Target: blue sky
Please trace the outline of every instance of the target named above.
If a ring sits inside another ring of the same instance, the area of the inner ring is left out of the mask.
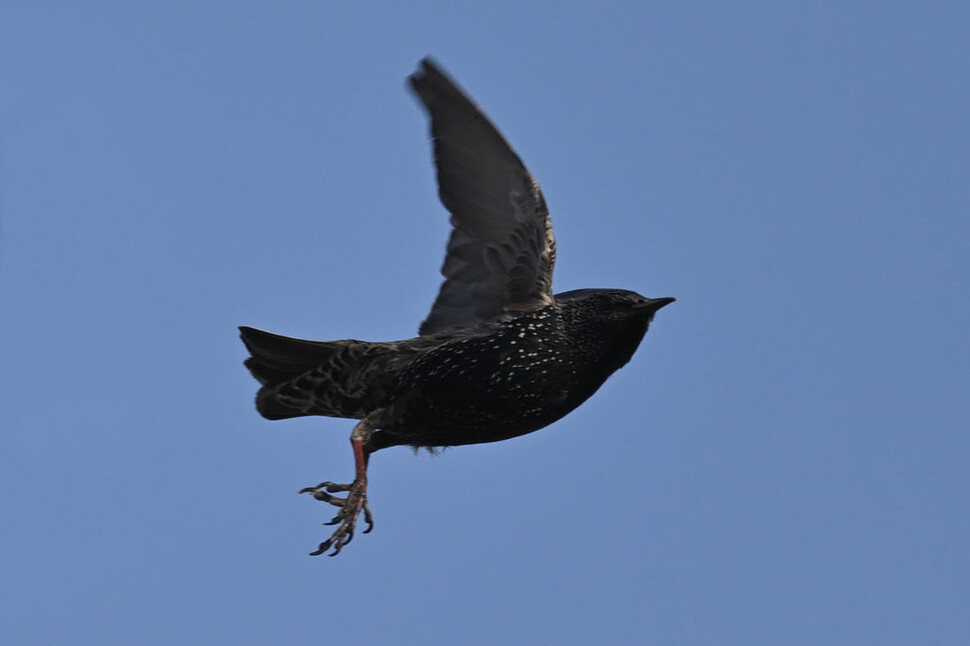
[[[320,2],[6,3],[0,11],[0,399],[2,404],[0,642],[14,644],[592,644],[962,644],[970,642],[970,490],[967,398],[970,391],[970,10],[962,3],[344,3]],[[679,300],[659,314],[637,356],[580,409],[544,431],[503,443],[451,449],[435,457],[395,448],[374,455],[370,485],[376,527],[333,560],[305,555],[328,534],[329,509],[295,493],[303,486],[352,474],[348,419],[261,420],[235,327],[243,323],[295,336],[384,340],[412,337],[438,289],[448,218],[436,198],[425,117],[404,88],[404,78],[430,53],[484,106],[541,182],[552,211],[560,248],[555,288],[620,287]]]

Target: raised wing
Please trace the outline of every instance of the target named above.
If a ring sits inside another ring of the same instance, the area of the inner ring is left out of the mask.
[[[418,72],[408,77],[411,86],[429,113],[440,199],[451,214],[452,231],[441,272],[445,278],[431,311],[418,330],[424,335],[459,327],[469,327],[498,316],[506,309],[532,309],[552,302],[552,276],[556,253],[555,241],[548,211],[538,183],[503,137],[478,107],[428,59],[423,59]]]

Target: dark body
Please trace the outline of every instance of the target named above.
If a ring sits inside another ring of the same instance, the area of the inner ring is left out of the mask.
[[[584,289],[553,295],[552,280],[557,251],[549,211],[537,181],[488,118],[448,77],[426,58],[408,81],[430,117],[440,199],[451,215],[452,230],[442,271],[445,281],[417,337],[396,342],[312,341],[291,338],[241,326],[241,337],[252,356],[244,363],[262,386],[257,395],[257,410],[272,420],[314,415],[359,419],[350,437],[355,457],[355,480],[347,486],[326,482],[303,491],[341,508],[332,523],[340,526],[313,554],[340,550],[351,540],[359,513],[372,523],[366,495],[367,467],[370,454],[388,446],[440,447],[498,441],[535,431],[559,419],[587,400],[613,372],[628,362],[639,345],[656,311],[675,299],[651,299],[623,289]],[[330,495],[347,491],[346,499]]]
[[[487,331],[454,339],[423,354],[403,368],[397,381],[398,397],[403,405],[395,418],[401,421],[387,425],[388,441],[421,446],[445,446],[502,440],[538,430],[568,414],[594,393],[610,374],[629,360],[646,330],[646,316],[611,326],[589,315],[587,311],[596,305],[591,301],[608,299],[609,294],[603,293],[584,302],[568,300],[489,326]]]
[[[271,419],[316,415],[361,419],[375,410],[383,410],[378,428],[366,445],[368,452],[399,444],[421,447],[453,446],[502,440],[535,431],[563,417],[591,396],[612,373],[629,361],[642,339],[655,312],[671,299],[648,299],[627,290],[580,290],[555,296],[554,303],[534,311],[512,313],[472,328],[390,343],[371,343],[358,341],[312,342],[291,339],[243,327],[243,338],[253,355],[246,363],[255,376],[266,384],[256,400],[260,413]],[[274,367],[289,380],[277,381]]]

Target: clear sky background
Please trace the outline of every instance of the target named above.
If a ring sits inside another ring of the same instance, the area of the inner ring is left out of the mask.
[[[316,2],[4,3],[0,15],[0,308],[0,546],[0,642],[7,644],[970,644],[970,4],[956,2],[562,3]],[[300,337],[387,340],[413,337],[437,290],[448,224],[436,195],[425,116],[404,89],[404,78],[430,53],[483,105],[539,179],[552,210],[560,248],[555,288],[620,287],[679,300],[659,314],[638,355],[579,410],[543,431],[503,443],[451,449],[436,457],[399,448],[375,454],[370,485],[376,527],[334,559],[306,556],[327,535],[331,509],[296,493],[303,486],[352,476],[348,420],[265,421],[257,416],[236,326],[242,323]]]

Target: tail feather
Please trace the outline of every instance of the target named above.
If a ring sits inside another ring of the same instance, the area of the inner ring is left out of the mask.
[[[263,417],[274,420],[313,415],[318,415],[359,419],[378,406],[385,396],[388,378],[393,374],[394,343],[370,343],[353,340],[331,341],[311,341],[282,336],[244,326],[239,328],[241,338],[252,356],[243,363],[262,386],[256,397],[257,410]]]
[[[287,381],[328,361],[339,349],[338,342],[327,342],[311,341],[278,335],[249,327],[240,326],[240,336],[251,356],[244,363],[254,378],[264,385],[276,384]]]

